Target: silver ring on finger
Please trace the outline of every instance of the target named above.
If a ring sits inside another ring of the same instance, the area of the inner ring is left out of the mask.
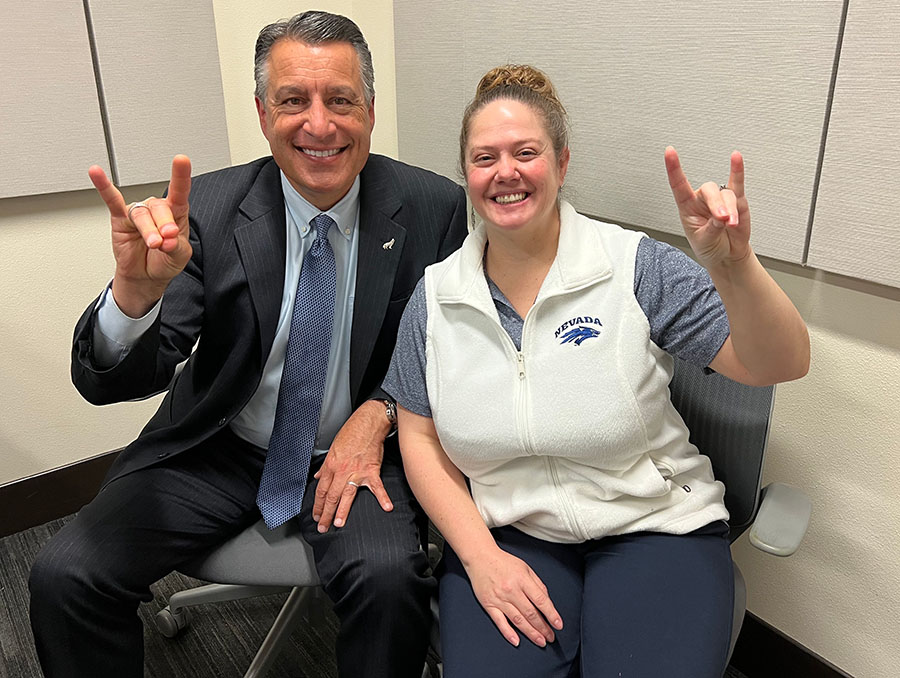
[[[127,212],[129,220],[133,220],[132,214],[135,209],[140,207],[150,210],[149,206],[145,202],[139,201],[134,203],[129,207]]]
[[[346,484],[351,485],[357,488],[359,487],[359,484],[357,482],[350,480],[348,480]]]

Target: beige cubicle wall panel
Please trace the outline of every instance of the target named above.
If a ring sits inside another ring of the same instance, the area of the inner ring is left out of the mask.
[[[729,155],[735,147],[745,153],[756,250],[792,262],[802,261],[828,94],[842,10],[841,0],[795,3],[771,0],[740,4],[719,0],[695,3],[610,1],[599,3],[565,0],[548,3],[522,3],[503,0],[485,4],[474,0],[394,0],[399,146],[401,159],[453,176],[461,114],[481,75],[491,66],[510,61],[536,64],[551,76],[571,117],[571,163],[565,192],[578,210],[611,221],[670,232],[681,232],[668,186],[663,158],[665,146],[675,145],[691,182],[728,179]]]
[[[394,36],[399,158],[404,161],[427,168],[461,182],[457,169],[459,152],[458,139],[461,119],[465,106],[472,96],[477,80],[478,66],[469,63],[466,51],[466,21],[470,3],[465,0],[436,1],[394,0]]]
[[[82,3],[69,0],[46,0],[39,3],[26,3],[4,8],[0,22],[0,152],[0,198],[90,188],[87,167],[95,163],[107,167],[107,153],[92,63],[90,46]]]
[[[118,171],[119,183],[127,185],[165,180],[169,177],[172,156],[182,152],[191,158],[195,174],[227,166],[230,162],[220,68],[211,0],[158,0],[154,2],[136,3],[130,0],[89,0],[101,81],[106,104],[113,159]]]
[[[900,183],[900,47],[896,38],[900,32],[900,7],[892,0],[855,0],[849,4],[813,226],[808,261],[812,266],[846,275],[900,287]]]

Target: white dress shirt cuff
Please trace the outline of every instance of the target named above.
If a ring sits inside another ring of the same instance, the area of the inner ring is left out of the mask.
[[[134,319],[124,314],[117,305],[113,296],[110,283],[98,301],[95,311],[96,315],[92,335],[94,361],[97,366],[105,368],[113,367],[120,362],[141,337],[153,324],[159,314],[161,299],[142,318]]]

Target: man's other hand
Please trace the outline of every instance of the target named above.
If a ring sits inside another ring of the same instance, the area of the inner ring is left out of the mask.
[[[312,517],[318,524],[318,531],[323,534],[333,525],[338,528],[345,525],[353,502],[360,488],[367,487],[376,497],[384,511],[392,511],[393,505],[382,483],[380,474],[384,448],[384,440],[391,429],[381,401],[369,400],[357,409],[339,431],[328,452],[325,461],[314,477],[318,480]]]

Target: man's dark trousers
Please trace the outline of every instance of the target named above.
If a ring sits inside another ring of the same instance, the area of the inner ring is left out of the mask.
[[[84,676],[118,678],[143,676],[143,628],[136,611],[139,603],[153,600],[148,586],[187,561],[200,556],[260,518],[254,501],[266,453],[224,430],[191,453],[114,480],[57,535],[35,561],[30,582],[33,628],[43,671],[48,678]],[[427,606],[435,585],[420,544],[421,513],[407,485],[396,451],[386,457],[381,476],[395,507],[389,518],[369,491],[360,491],[345,527],[320,535],[311,516],[315,482],[311,475],[300,521],[303,535],[313,546],[319,570],[342,623],[338,639],[340,676],[421,675],[431,618]],[[314,459],[313,474],[322,462]]]

